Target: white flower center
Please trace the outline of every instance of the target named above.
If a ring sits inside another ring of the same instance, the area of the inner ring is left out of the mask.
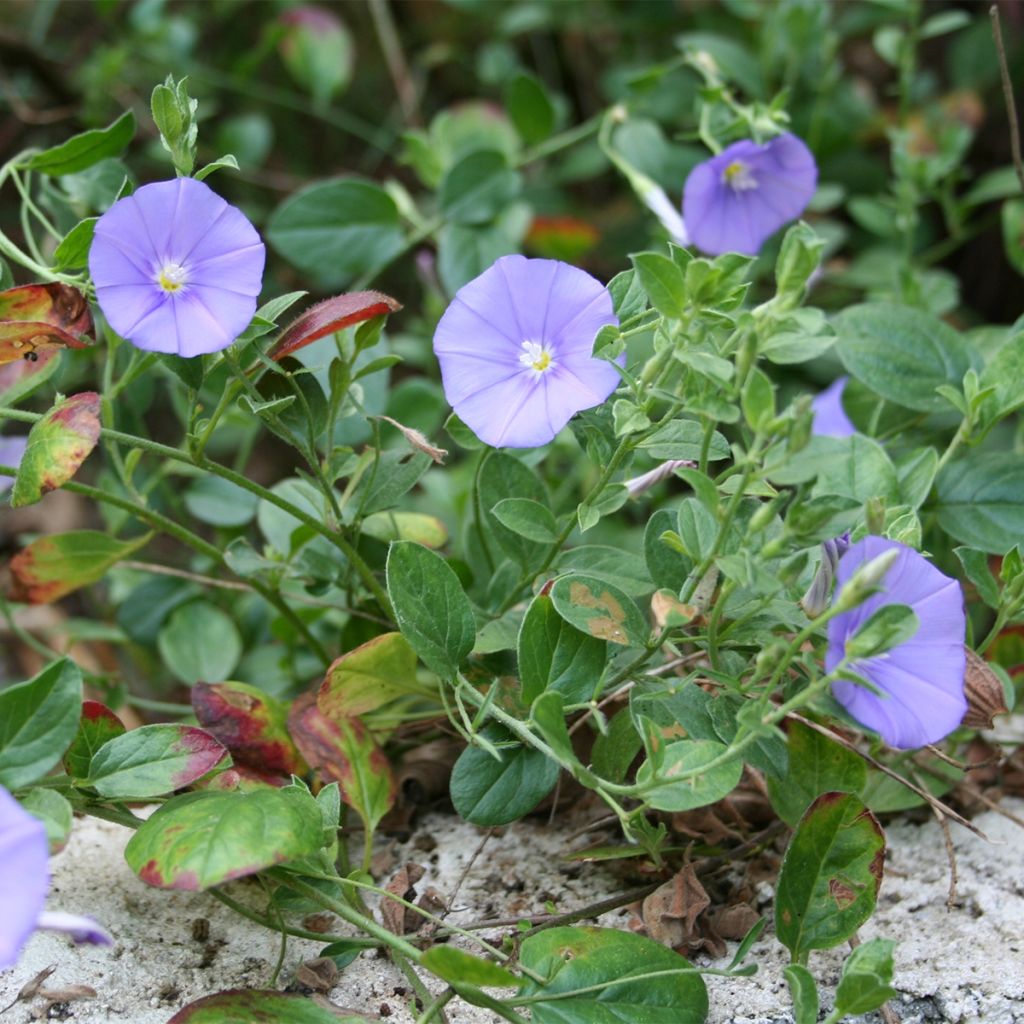
[[[533,371],[534,375],[538,377],[551,370],[554,366],[552,352],[547,345],[534,341],[524,341],[522,345],[523,351],[519,358],[521,364]]]
[[[758,188],[758,183],[752,173],[751,167],[743,161],[736,160],[727,165],[722,174],[722,182],[738,192],[750,190]]]
[[[169,293],[179,292],[187,282],[188,273],[185,267],[176,262],[167,262],[160,270],[156,277],[156,281],[163,290]]]

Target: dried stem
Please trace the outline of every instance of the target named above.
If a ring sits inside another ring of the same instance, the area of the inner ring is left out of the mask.
[[[931,809],[943,833],[944,840],[950,872],[949,886],[946,903],[947,907],[952,909],[960,905],[957,891],[958,881],[957,858],[948,822],[945,818],[936,808],[932,807]],[[923,787],[924,782],[916,772],[913,773],[916,782]]]
[[[993,4],[990,8],[993,35],[1000,68],[1003,93],[1006,105],[1009,123],[1011,150],[1014,167],[1023,190],[1024,190],[1024,158],[1022,158],[1018,119],[1006,52],[1002,34],[997,4]]]

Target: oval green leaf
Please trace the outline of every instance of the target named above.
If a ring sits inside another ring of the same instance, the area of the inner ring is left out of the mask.
[[[991,451],[949,464],[939,474],[935,484],[938,496],[937,510],[940,527],[961,543],[988,553],[1004,554],[1024,537],[1024,463],[1018,455]]]
[[[703,1024],[707,1017],[708,999],[705,983],[691,963],[673,951],[643,936],[611,929],[566,927],[548,929],[523,940],[520,960],[524,967],[549,979],[543,986],[531,980],[525,982],[520,996],[529,999],[533,1024],[691,1024]]]
[[[322,814],[316,802],[304,789],[289,787],[282,789],[261,789],[249,792],[207,791],[182,795],[167,802],[139,827],[126,846],[125,857],[132,870],[147,884],[160,888],[201,891],[235,878],[246,876],[278,863],[317,853],[323,842]]]
[[[813,803],[801,820],[787,848],[778,884],[775,912],[776,933],[795,961],[802,962],[810,950],[831,948],[848,939],[873,913],[882,877],[886,843],[881,826],[864,804],[853,794],[825,793]]]
[[[646,645],[649,631],[643,616],[634,601],[613,584],[585,574],[572,574],[560,577],[551,588],[551,598],[556,610],[568,623],[589,636],[621,645],[638,647]]]
[[[160,655],[169,670],[187,686],[202,681],[219,681],[229,678],[242,653],[242,641],[232,619],[217,607],[205,601],[194,601],[176,610],[158,634],[157,644]]]
[[[743,759],[738,756],[709,770],[675,782],[673,777],[682,773],[700,769],[720,756],[727,749],[725,745],[712,740],[681,740],[668,745],[661,756],[661,767],[656,771],[650,760],[645,761],[637,771],[637,784],[645,787],[657,781],[659,785],[644,794],[646,801],[652,808],[675,812],[689,810],[711,804],[729,794],[739,783],[743,768]]]

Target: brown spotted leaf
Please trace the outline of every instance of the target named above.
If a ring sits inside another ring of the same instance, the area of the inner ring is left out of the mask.
[[[41,419],[33,425],[12,491],[11,503],[14,508],[37,503],[45,494],[60,487],[72,478],[98,442],[100,434],[100,396],[94,392],[83,392],[60,401]]]
[[[210,684],[198,682],[191,689],[192,705],[199,723],[227,747],[236,763],[264,775],[276,776],[305,775],[308,769],[288,732],[288,705],[250,685],[233,682]]]
[[[56,283],[27,285],[0,291],[0,364],[22,359],[34,361],[50,349],[69,347],[81,349],[87,346],[85,338],[93,336],[93,324],[87,300],[82,292],[67,285]]]
[[[320,771],[323,776],[339,783],[343,800],[360,815],[367,830],[372,831],[394,803],[396,792],[394,777],[388,759],[364,724],[358,718],[345,716],[330,719],[319,710],[312,695],[305,695],[295,701],[289,717],[289,730],[299,750],[310,766]]]
[[[379,316],[383,316],[401,309],[401,304],[386,294],[376,291],[364,291],[332,297],[309,308],[284,330],[268,353],[271,359],[278,360],[295,352],[321,338],[350,326]]]
[[[11,559],[10,566],[11,580],[10,595],[13,600],[33,604],[40,604],[52,602],[79,588],[98,581],[117,562],[128,557],[147,543],[152,535],[147,534],[129,541],[120,541],[96,531],[75,531],[38,538]]]
[[[789,949],[794,960],[801,962],[809,950],[831,948],[850,938],[873,912],[882,879],[886,846],[884,833],[879,823],[857,796],[829,791],[814,801],[801,819],[787,849],[779,878],[775,908],[776,932],[779,939]]]
[[[648,640],[648,630],[643,616],[634,601],[616,586],[601,579],[583,574],[570,574],[557,579],[549,592],[555,608],[564,619],[582,632],[594,637],[625,646],[642,647]]]

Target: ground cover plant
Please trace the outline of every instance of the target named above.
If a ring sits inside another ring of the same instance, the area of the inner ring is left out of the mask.
[[[573,4],[164,5],[12,5],[17,34],[0,39],[11,70],[1,82],[12,115],[0,177],[0,452],[8,565],[1,609],[9,634],[0,723],[0,970],[12,966],[36,926],[108,943],[103,922],[46,912],[47,855],[63,848],[79,814],[131,827],[124,857],[141,880],[156,888],[206,891],[260,926],[308,939],[304,916],[326,910],[350,927],[324,938],[323,956],[341,971],[366,949],[384,949],[406,975],[417,1021],[457,1020],[460,998],[510,1022],[704,1022],[709,1008],[703,973],[753,974],[749,949],[768,926],[792,957],[785,974],[797,1024],[886,1010],[899,951],[888,939],[857,940],[884,879],[887,817],[922,811],[971,830],[970,811],[1021,784],[1021,752],[991,727],[1016,706],[1024,603],[1024,472],[1018,411],[1024,400],[1024,321],[1015,295],[1024,264],[1024,183],[1011,80],[1021,61],[1019,10],[994,11],[905,0],[853,3]],[[577,908],[507,929],[460,929],[372,873],[374,840],[445,800],[468,822],[495,829],[541,809],[555,824],[571,804],[618,828],[615,842],[564,851],[644,880],[636,932],[587,926]],[[262,991],[220,993],[178,1010],[172,1021],[338,1021],[330,1004],[277,990],[277,971]],[[768,850],[783,850],[770,922],[743,897],[743,864]],[[838,985],[818,985],[814,951],[851,944]],[[699,869],[732,865],[737,885],[708,896]],[[431,763],[430,777],[400,776],[398,765]],[[56,609],[44,631],[29,616],[39,604]],[[699,966],[735,941],[728,967]]]

